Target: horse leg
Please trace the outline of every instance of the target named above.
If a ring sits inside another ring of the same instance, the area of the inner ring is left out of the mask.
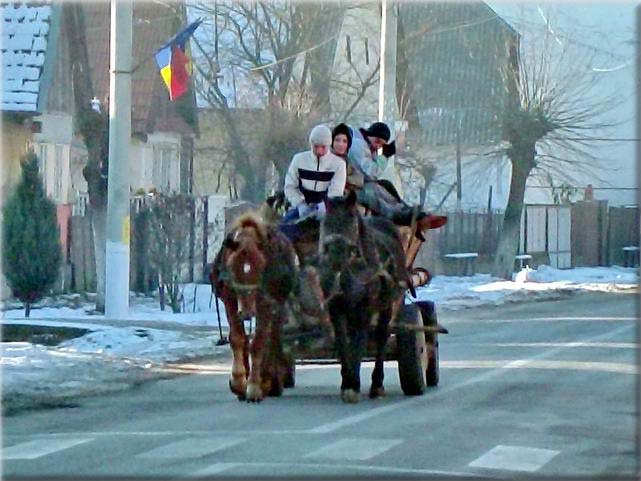
[[[276,316],[270,320],[269,335],[266,344],[262,364],[261,387],[262,392],[269,396],[278,397],[282,395],[284,388],[284,376],[286,360],[282,344],[282,327],[284,311],[277,308]]]
[[[360,370],[363,357],[366,349],[368,334],[367,329],[359,328],[351,329],[350,338],[349,358],[351,385],[351,389],[346,390],[345,394],[344,401],[350,403],[357,403],[360,399],[360,390],[361,386],[360,379]]]
[[[385,349],[389,335],[388,328],[390,320],[391,309],[381,313],[376,324],[375,333],[376,351],[375,366],[372,375],[372,382],[369,393],[369,398],[374,399],[385,395],[385,390],[383,385],[384,375],[384,359]]]
[[[279,309],[279,314],[272,321],[271,325],[270,338],[272,358],[272,364],[271,385],[268,394],[269,396],[280,397],[284,389],[284,371],[286,363],[286,358],[283,350],[282,339],[282,326],[284,322],[284,313],[282,309]]]
[[[346,367],[344,375],[344,382],[341,396],[344,402],[351,403],[357,403],[360,399],[360,370],[362,358],[366,350],[368,331],[365,321],[363,309],[356,309],[347,316],[347,330],[348,344],[346,347]]]
[[[232,369],[229,384],[231,391],[238,396],[239,400],[244,400],[246,391],[248,367],[248,341],[243,322],[237,314],[237,304],[235,300],[225,300],[224,302],[230,329],[230,344],[232,352]]]
[[[341,365],[341,384],[340,388],[341,394],[341,398],[346,402],[350,402],[346,399],[346,392],[350,391],[347,397],[352,398],[352,381],[353,377],[351,374],[348,337],[345,311],[333,304],[330,307],[330,317],[334,327],[335,337],[335,349]]]
[[[261,386],[261,379],[263,359],[266,353],[265,345],[270,328],[270,321],[272,317],[271,307],[260,295],[256,302],[256,326],[253,338],[250,345],[251,363],[246,391],[246,397],[248,402],[260,402],[264,396]]]

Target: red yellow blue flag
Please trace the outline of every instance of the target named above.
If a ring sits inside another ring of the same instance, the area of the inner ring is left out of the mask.
[[[175,100],[188,91],[189,85],[189,81],[192,71],[192,66],[191,61],[186,50],[187,41],[203,20],[199,19],[190,24],[162,46],[155,54],[155,58],[159,68],[161,76],[166,85],[169,92],[170,100]]]

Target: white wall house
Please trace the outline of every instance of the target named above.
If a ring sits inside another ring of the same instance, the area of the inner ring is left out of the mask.
[[[180,191],[181,153],[181,138],[179,134],[168,132],[149,133],[146,143],[134,138],[132,143],[130,167],[130,184],[132,192],[136,193],[141,189],[148,191],[152,189],[167,193]]]
[[[72,153],[75,149],[73,145],[73,131],[72,126],[73,118],[70,114],[62,112],[45,112],[33,120],[41,123],[40,132],[34,134],[32,146],[39,159],[41,174],[43,178],[46,193],[56,204],[67,204],[75,202],[75,193],[80,186],[73,186],[71,173],[73,169],[72,162]]]

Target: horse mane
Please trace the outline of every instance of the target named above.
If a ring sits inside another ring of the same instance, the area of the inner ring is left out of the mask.
[[[230,232],[234,232],[240,229],[249,228],[255,229],[261,241],[265,241],[268,237],[268,225],[263,221],[258,213],[251,211],[242,214],[236,219],[232,225],[232,228]]]

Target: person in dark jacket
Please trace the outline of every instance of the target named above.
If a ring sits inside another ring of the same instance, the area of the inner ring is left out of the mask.
[[[421,211],[419,206],[412,207],[403,202],[394,185],[388,179],[378,179],[374,174],[380,172],[381,162],[377,161],[377,149],[384,148],[383,154],[393,155],[395,151],[394,143],[388,144],[390,136],[389,128],[383,123],[378,122],[373,124],[367,129],[360,129],[356,136],[353,128],[343,123],[337,125],[332,132],[332,149],[335,155],[342,158],[346,162],[347,170],[346,188],[356,191],[358,202],[375,214],[383,216],[391,220],[398,225],[409,226],[414,218],[419,226],[419,231],[423,231],[433,227],[432,222],[433,217]]]

